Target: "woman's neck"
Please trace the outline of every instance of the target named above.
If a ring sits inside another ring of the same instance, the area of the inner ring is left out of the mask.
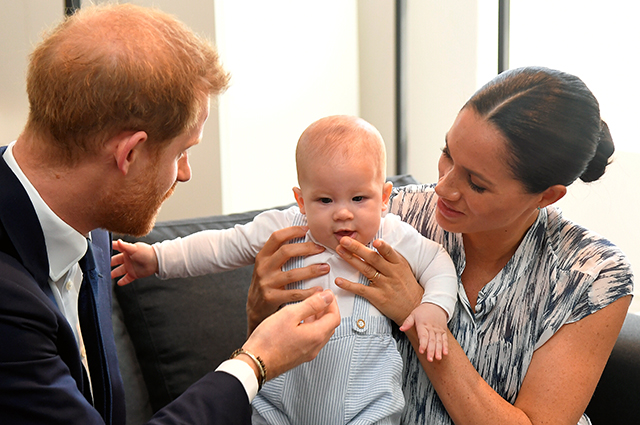
[[[464,247],[466,262],[465,269],[462,274],[461,279],[472,308],[475,308],[479,291],[497,275],[506,265],[516,252],[526,233],[537,218],[537,212],[517,228],[488,232],[463,234]]]

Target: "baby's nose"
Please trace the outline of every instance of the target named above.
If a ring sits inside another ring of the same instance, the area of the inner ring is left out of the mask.
[[[336,210],[336,211],[334,215],[334,220],[338,221],[342,221],[349,220],[353,219],[353,214],[349,208],[345,207],[341,207]]]

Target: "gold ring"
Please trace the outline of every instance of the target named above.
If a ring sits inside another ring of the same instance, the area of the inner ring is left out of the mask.
[[[374,276],[370,279],[372,281],[376,279],[380,274],[379,271],[376,270],[376,272]]]

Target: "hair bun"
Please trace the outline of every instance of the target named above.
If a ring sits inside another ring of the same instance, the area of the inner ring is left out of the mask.
[[[590,182],[598,180],[604,173],[607,165],[609,165],[611,161],[609,159],[615,151],[614,145],[608,126],[604,120],[601,120],[601,128],[598,142],[595,154],[588,164],[587,167],[580,177],[581,180],[585,182]]]

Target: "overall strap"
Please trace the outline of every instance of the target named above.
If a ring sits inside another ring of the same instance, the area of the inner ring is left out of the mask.
[[[297,268],[302,268],[304,265],[304,257],[292,257],[283,265],[282,270],[286,271]],[[307,219],[305,214],[299,213],[295,215],[295,216],[292,222],[292,226],[302,226],[307,225]],[[287,285],[287,289],[302,289],[302,281],[298,281]],[[293,239],[288,243],[301,243],[305,241],[305,236],[300,238]]]

